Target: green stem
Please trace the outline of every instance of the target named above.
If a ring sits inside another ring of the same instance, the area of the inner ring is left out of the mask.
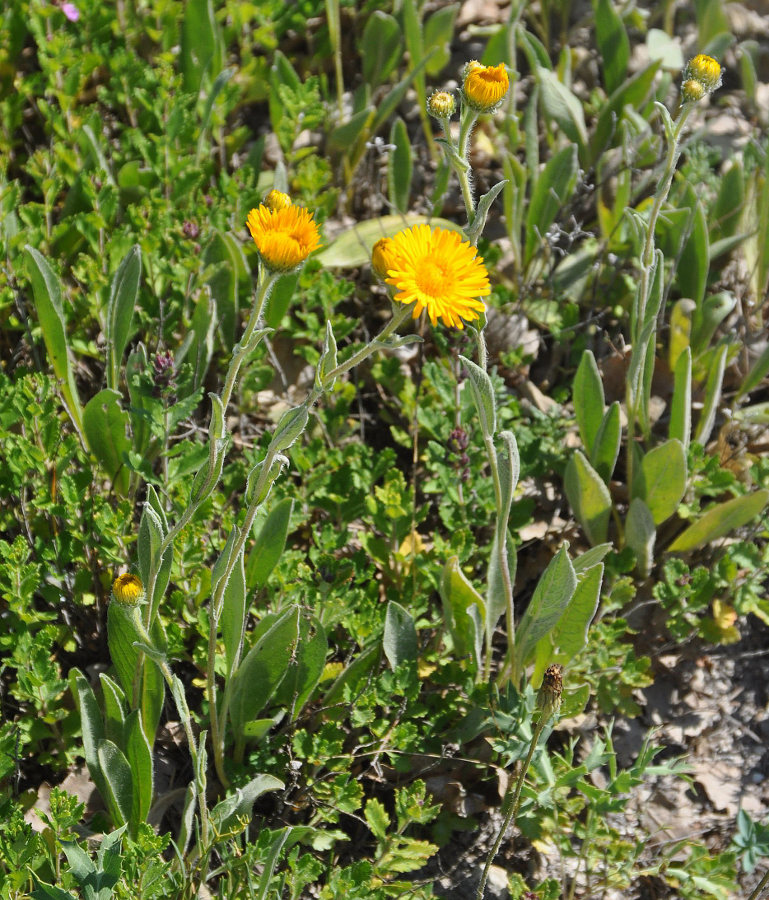
[[[476,900],[482,900],[488,878],[489,870],[498,851],[505,834],[510,825],[515,822],[520,804],[520,798],[525,776],[531,763],[537,743],[547,721],[546,717],[543,715],[535,727],[527,756],[521,769],[511,798],[511,791],[509,786],[505,796],[503,806],[510,801],[501,828],[493,845],[487,857],[476,894]]]

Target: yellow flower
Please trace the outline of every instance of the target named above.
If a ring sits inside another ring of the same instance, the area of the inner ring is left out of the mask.
[[[681,92],[683,102],[696,102],[703,98],[707,93],[701,82],[693,79],[687,79],[682,83]]]
[[[389,269],[393,268],[397,259],[397,255],[394,243],[392,239],[384,236],[377,241],[372,249],[372,257],[371,261],[373,270],[381,279],[385,279],[388,273]]]
[[[684,75],[685,80],[694,80],[700,83],[706,92],[710,93],[717,89],[722,84],[722,70],[720,65],[716,60],[709,56],[704,54],[698,54],[688,62]]]
[[[503,99],[509,88],[509,80],[505,65],[501,64],[493,67],[483,66],[475,60],[466,65],[463,88],[465,99],[469,106],[480,112],[489,112],[495,109]]]
[[[453,94],[445,91],[440,91],[432,94],[427,103],[427,110],[429,114],[437,118],[449,118],[454,115],[456,108],[456,102]]]
[[[118,603],[129,606],[134,606],[140,603],[143,598],[144,590],[141,580],[136,575],[130,574],[124,574],[117,577],[113,583],[112,589],[113,597]]]
[[[280,272],[287,272],[294,269],[305,261],[311,252],[320,246],[319,232],[311,214],[305,209],[292,205],[275,209],[263,204],[257,209],[251,209],[247,219],[247,225],[263,261],[268,268]]]
[[[414,304],[413,318],[417,318],[425,309],[433,326],[440,319],[448,326],[463,329],[465,321],[474,321],[486,307],[478,298],[490,294],[488,276],[482,260],[468,242],[462,242],[460,235],[453,231],[430,227],[424,223],[397,233],[392,240],[396,257],[388,273],[387,282],[398,289],[393,300],[406,304]]]
[[[273,189],[268,193],[263,202],[266,207],[271,210],[285,209],[291,206],[291,200],[289,195],[280,191]]]

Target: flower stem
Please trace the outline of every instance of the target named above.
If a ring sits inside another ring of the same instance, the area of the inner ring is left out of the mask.
[[[759,883],[747,899],[748,900],[758,900],[762,895],[762,890],[769,885],[769,871],[768,869]]]

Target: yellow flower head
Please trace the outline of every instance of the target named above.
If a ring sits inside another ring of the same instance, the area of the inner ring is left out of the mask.
[[[383,237],[377,241],[372,249],[372,256],[371,261],[373,270],[379,278],[385,279],[390,269],[394,268],[397,257],[394,242],[391,238]]]
[[[481,258],[476,255],[476,250],[456,232],[423,224],[398,232],[392,240],[395,258],[391,264],[386,281],[398,289],[393,300],[406,304],[414,304],[413,318],[417,318],[425,309],[433,326],[439,318],[448,326],[463,329],[465,321],[474,321],[486,307],[478,298],[490,294],[488,275]]]
[[[481,112],[489,112],[494,110],[500,103],[508,91],[509,81],[505,65],[501,64],[492,67],[484,66],[476,61],[471,61],[465,68],[463,91],[466,102],[472,108]]]
[[[137,605],[142,601],[144,594],[144,589],[141,581],[136,575],[130,574],[124,574],[117,577],[113,583],[112,589],[112,593],[115,600],[122,605],[131,606]]]
[[[707,93],[702,83],[694,79],[687,79],[682,83],[681,94],[683,102],[696,102],[702,99]]]
[[[263,203],[258,209],[252,209],[247,218],[247,225],[263,261],[268,268],[278,272],[288,272],[303,263],[311,253],[320,246],[319,232],[311,214],[305,209],[290,204],[281,208],[271,208]]]
[[[722,81],[722,70],[720,65],[716,60],[709,56],[704,54],[698,54],[688,62],[684,75],[684,80],[694,80],[700,83],[706,93],[711,93],[721,85]]]
[[[274,211],[287,208],[291,206],[291,199],[289,195],[280,191],[273,189],[268,193],[263,202],[267,208]]]
[[[440,119],[450,118],[456,112],[456,102],[453,94],[446,91],[439,91],[432,94],[427,103],[427,110],[430,115]]]

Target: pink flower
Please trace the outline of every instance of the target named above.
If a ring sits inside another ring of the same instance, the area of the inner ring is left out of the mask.
[[[79,11],[73,3],[69,2],[62,3],[62,10],[69,21],[74,22],[78,21],[79,17]]]

